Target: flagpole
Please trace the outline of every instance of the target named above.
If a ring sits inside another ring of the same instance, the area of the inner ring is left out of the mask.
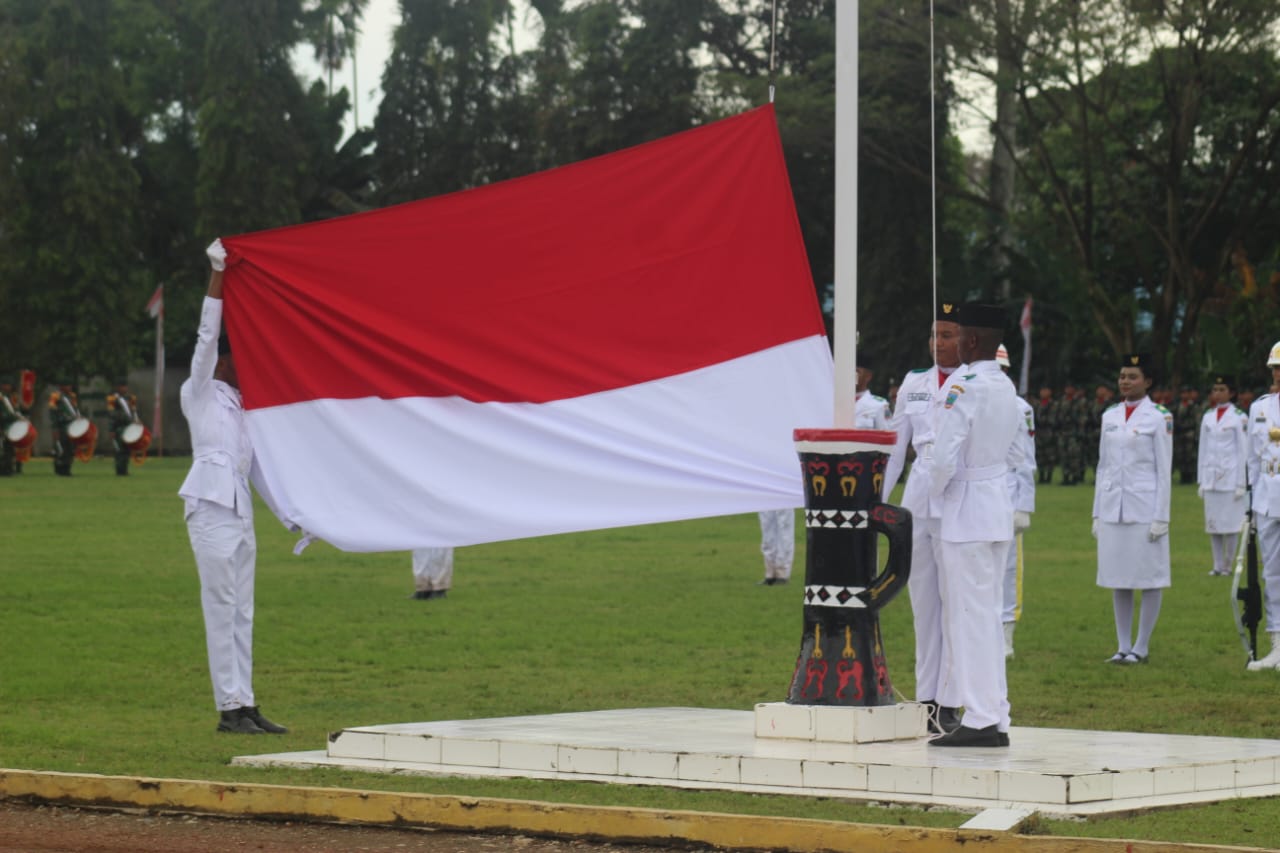
[[[851,430],[855,425],[854,413],[856,380],[857,310],[858,93],[858,0],[836,0],[836,98],[835,115],[836,147],[835,166],[833,323],[834,353],[834,428]]]
[[[1032,314],[1032,299],[1029,295],[1026,300],[1020,320],[1020,326],[1024,343],[1022,362],[1020,370],[1018,392],[1024,396],[1028,393],[1029,377],[1029,369],[1031,358],[1032,324],[1031,320]]]
[[[164,315],[163,284],[159,284],[145,308],[156,321],[155,382],[155,397],[153,409],[152,434],[157,456],[163,455],[163,427],[162,422],[165,356],[163,323]]]

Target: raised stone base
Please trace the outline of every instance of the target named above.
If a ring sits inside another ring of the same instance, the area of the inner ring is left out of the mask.
[[[758,703],[755,707],[755,735],[759,738],[774,738],[842,743],[869,743],[920,738],[928,734],[927,706],[913,702],[871,707],[799,705],[780,702]]]

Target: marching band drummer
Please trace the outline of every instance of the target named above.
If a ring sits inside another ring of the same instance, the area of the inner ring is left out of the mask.
[[[1141,353],[1124,356],[1117,381],[1121,402],[1108,409],[1102,416],[1093,510],[1092,532],[1097,541],[1097,586],[1111,589],[1118,650],[1107,662],[1118,664],[1146,663],[1150,640],[1159,617],[1164,589],[1171,585],[1169,530],[1172,478],[1173,418],[1166,408],[1151,401],[1147,394],[1155,379],[1150,356]],[[1134,616],[1139,607],[1135,592],[1142,591],[1140,620],[1136,640],[1131,639]]]
[[[53,452],[53,461],[55,473],[61,476],[70,476],[72,464],[75,454],[74,442],[67,429],[75,422],[81,419],[77,398],[71,382],[65,380],[58,383],[58,388],[51,393],[48,404],[50,421],[52,428]]]
[[[1252,503],[1262,575],[1265,588],[1265,621],[1271,640],[1271,651],[1260,660],[1252,661],[1246,667],[1250,671],[1280,670],[1280,395],[1273,392],[1256,399],[1249,410],[1249,453],[1248,474],[1252,489]],[[1267,363],[1275,383],[1280,383],[1280,341],[1271,348]]]
[[[118,377],[115,382],[113,392],[107,395],[105,402],[110,420],[110,428],[113,444],[116,474],[120,476],[128,475],[132,450],[124,441],[122,433],[127,427],[138,420],[136,396],[129,391],[127,377]]]
[[[0,476],[8,476],[21,471],[20,463],[16,463],[17,449],[9,440],[8,432],[10,425],[24,419],[13,397],[13,386],[9,376],[0,376]]]

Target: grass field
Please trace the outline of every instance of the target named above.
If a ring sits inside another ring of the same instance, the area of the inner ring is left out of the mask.
[[[757,520],[748,515],[460,548],[453,592],[443,601],[413,601],[409,554],[346,554],[320,543],[292,557],[292,538],[260,506],[255,687],[266,714],[290,726],[291,734],[267,742],[217,735],[204,651],[196,574],[176,492],[190,460],[151,460],[127,478],[114,477],[109,459],[99,458],[57,479],[47,458],[32,460],[26,473],[0,482],[0,767],[198,779],[316,785],[819,818],[885,824],[958,827],[969,815],[942,810],[886,809],[833,800],[520,780],[472,780],[230,767],[228,758],[248,752],[322,749],[328,732],[349,725],[657,706],[741,708],[784,698],[800,640],[802,583],[770,588],[754,586],[762,574]],[[1088,532],[1092,486],[1042,486],[1027,547],[1025,608],[1009,673],[1014,725],[1274,738],[1280,733],[1280,673],[1247,673],[1229,610],[1227,580],[1207,577],[1210,555],[1194,487],[1174,487],[1172,535],[1173,578],[1146,667],[1104,665],[1115,646],[1109,593],[1094,586],[1094,544]],[[1122,818],[1041,823],[1040,832],[1059,834],[1280,847],[1280,798],[1237,801]],[[892,679],[905,698],[913,696],[910,606],[905,593],[881,614]],[[803,543],[795,572],[803,576]]]

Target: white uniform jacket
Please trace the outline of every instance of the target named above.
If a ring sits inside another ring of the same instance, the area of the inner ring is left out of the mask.
[[[1173,419],[1168,410],[1144,396],[1126,422],[1124,402],[1115,404],[1104,412],[1101,422],[1099,460],[1095,476],[1095,491],[1092,516],[1108,523],[1169,522],[1172,478]]]
[[[239,391],[226,383],[213,378],[218,358],[217,343],[221,326],[222,300],[206,297],[204,301],[190,376],[180,388],[181,409],[188,422],[191,436],[193,460],[191,468],[178,493],[185,500],[185,515],[190,516],[201,499],[235,510],[241,518],[252,519],[252,501],[249,486],[251,479],[271,510],[280,515],[256,465],[251,442],[244,420],[244,412]],[[285,522],[290,529],[298,528]]]
[[[905,376],[900,386],[889,427],[896,432],[896,441],[887,464],[881,498],[887,502],[905,467],[908,446],[913,447],[916,455],[901,502],[917,518],[938,518],[941,514],[941,502],[929,496],[929,472],[932,461],[935,419],[945,400],[947,383],[939,384],[939,370],[936,365],[930,368],[912,371]]]
[[[1249,414],[1249,451],[1248,472],[1249,480],[1252,485],[1252,502],[1254,513],[1280,519],[1280,442],[1271,438],[1272,431],[1276,430],[1280,439],[1280,396],[1268,394],[1259,398],[1252,404]]]
[[[1007,484],[1008,468],[1022,465],[1022,452],[1017,433],[1024,423],[1019,414],[1016,389],[994,360],[984,360],[960,367],[948,380],[947,391],[936,425],[930,488],[932,497],[945,497],[940,539],[947,542],[987,542],[1008,541],[1013,538],[1013,509]]]
[[[857,393],[855,400],[855,428],[859,430],[890,430],[891,411],[888,402],[885,398],[874,395],[867,391]]]
[[[1035,426],[1033,409],[1027,401],[1021,397],[1016,397],[1019,415],[1016,445],[1011,451],[1006,481],[1014,511],[1035,512],[1035,494],[1037,466],[1035,456]]]
[[[1248,415],[1233,405],[1228,405],[1219,419],[1217,407],[1210,408],[1202,418],[1199,437],[1197,483],[1207,491],[1233,492],[1245,488],[1248,456]]]

